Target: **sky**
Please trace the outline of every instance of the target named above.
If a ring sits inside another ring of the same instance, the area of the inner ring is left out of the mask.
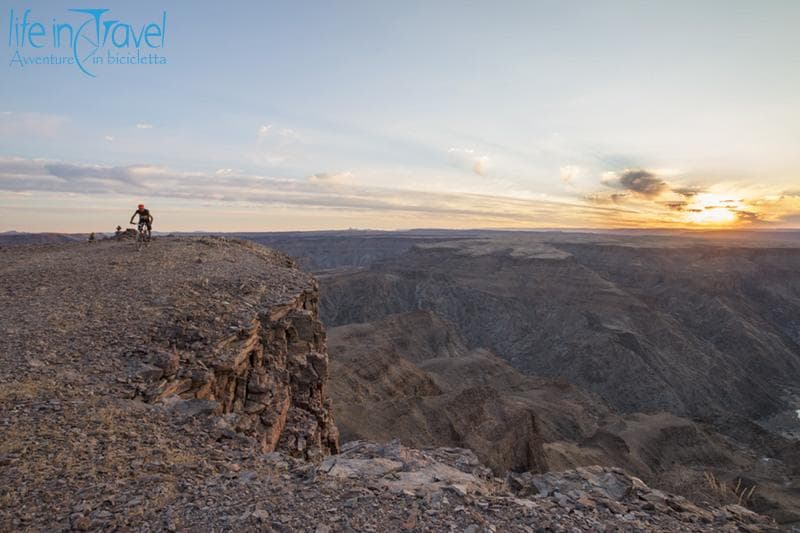
[[[361,228],[398,229],[422,227],[461,228],[800,227],[800,1],[781,1],[434,1],[139,2],[58,0],[19,2],[1,1],[0,18],[0,231],[109,231],[128,222],[136,205],[143,202],[154,214],[156,231],[257,231]],[[69,10],[100,8],[118,45],[78,38],[74,52],[66,30],[58,48],[50,41],[52,22],[70,24],[74,35],[93,15]],[[74,64],[22,64],[14,58],[50,55],[88,57],[90,77]],[[137,52],[162,56],[162,64],[89,64],[94,57],[135,57]],[[40,20],[45,35],[18,45],[19,24],[27,9],[29,24]],[[136,48],[132,39],[148,24],[157,24],[164,40],[156,37]]]

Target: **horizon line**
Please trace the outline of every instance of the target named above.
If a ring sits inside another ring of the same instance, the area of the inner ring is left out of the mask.
[[[654,232],[687,233],[727,233],[750,232],[760,233],[781,232],[800,232],[800,227],[781,227],[777,228],[751,227],[724,228],[710,227],[703,228],[687,227],[653,226],[649,227],[618,227],[610,228],[588,227],[500,228],[483,227],[463,228],[427,227],[385,229],[369,228],[307,229],[269,230],[208,230],[204,229],[188,230],[170,230],[153,231],[154,235],[227,234],[268,234],[305,233],[339,233],[343,232],[396,233],[422,232],[429,231],[452,232],[531,232],[600,233],[633,232],[641,233]],[[24,231],[11,229],[0,231],[0,235],[86,235],[93,233],[104,235],[113,235],[115,231],[89,231],[71,232],[49,231]]]

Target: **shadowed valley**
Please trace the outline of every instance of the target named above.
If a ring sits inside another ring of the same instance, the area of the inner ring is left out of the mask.
[[[620,465],[655,483],[701,499],[713,497],[705,479],[709,472],[725,480],[759,486],[752,505],[790,522],[800,519],[798,387],[800,380],[800,252],[793,232],[759,235],[593,234],[549,232],[419,232],[398,233],[271,234],[249,237],[284,250],[316,273],[322,285],[322,316],[329,329],[334,374],[332,392],[344,438],[402,439],[414,445],[455,445],[469,447],[494,469],[555,469],[584,464]]]

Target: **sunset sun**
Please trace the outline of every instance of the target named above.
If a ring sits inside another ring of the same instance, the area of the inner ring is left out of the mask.
[[[690,204],[686,218],[688,223],[703,225],[731,225],[737,221],[736,211],[743,206],[741,201],[729,195],[716,194],[710,193],[701,193],[696,196]]]

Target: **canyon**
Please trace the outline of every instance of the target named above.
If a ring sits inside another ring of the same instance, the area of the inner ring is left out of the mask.
[[[800,420],[795,417],[800,379],[800,278],[800,250],[796,232],[691,233],[601,232],[511,232],[426,230],[413,232],[349,232],[251,235],[246,237],[286,251],[317,276],[322,286],[322,317],[330,331],[333,377],[333,396],[344,438],[388,439],[392,434],[416,445],[437,443],[470,447],[493,468],[564,468],[595,463],[623,467],[653,484],[702,499],[710,497],[704,479],[709,471],[731,482],[759,486],[753,505],[790,523],[799,519]],[[519,442],[521,411],[531,414],[539,430],[544,455],[532,460],[506,442]],[[466,426],[495,435],[492,441],[465,434]],[[472,413],[481,413],[467,426],[453,422]]]
[[[0,311],[3,328],[0,373],[1,488],[0,525],[4,529],[177,529],[197,527],[324,531],[385,529],[475,531],[632,527],[647,530],[771,530],[779,527],[766,514],[786,525],[798,521],[798,460],[792,384],[796,382],[794,247],[791,242],[768,247],[690,247],[684,238],[625,235],[554,235],[427,231],[397,234],[362,232],[241,235],[269,246],[218,237],[159,237],[139,254],[126,239],[0,247]],[[695,282],[672,299],[667,288]]]

